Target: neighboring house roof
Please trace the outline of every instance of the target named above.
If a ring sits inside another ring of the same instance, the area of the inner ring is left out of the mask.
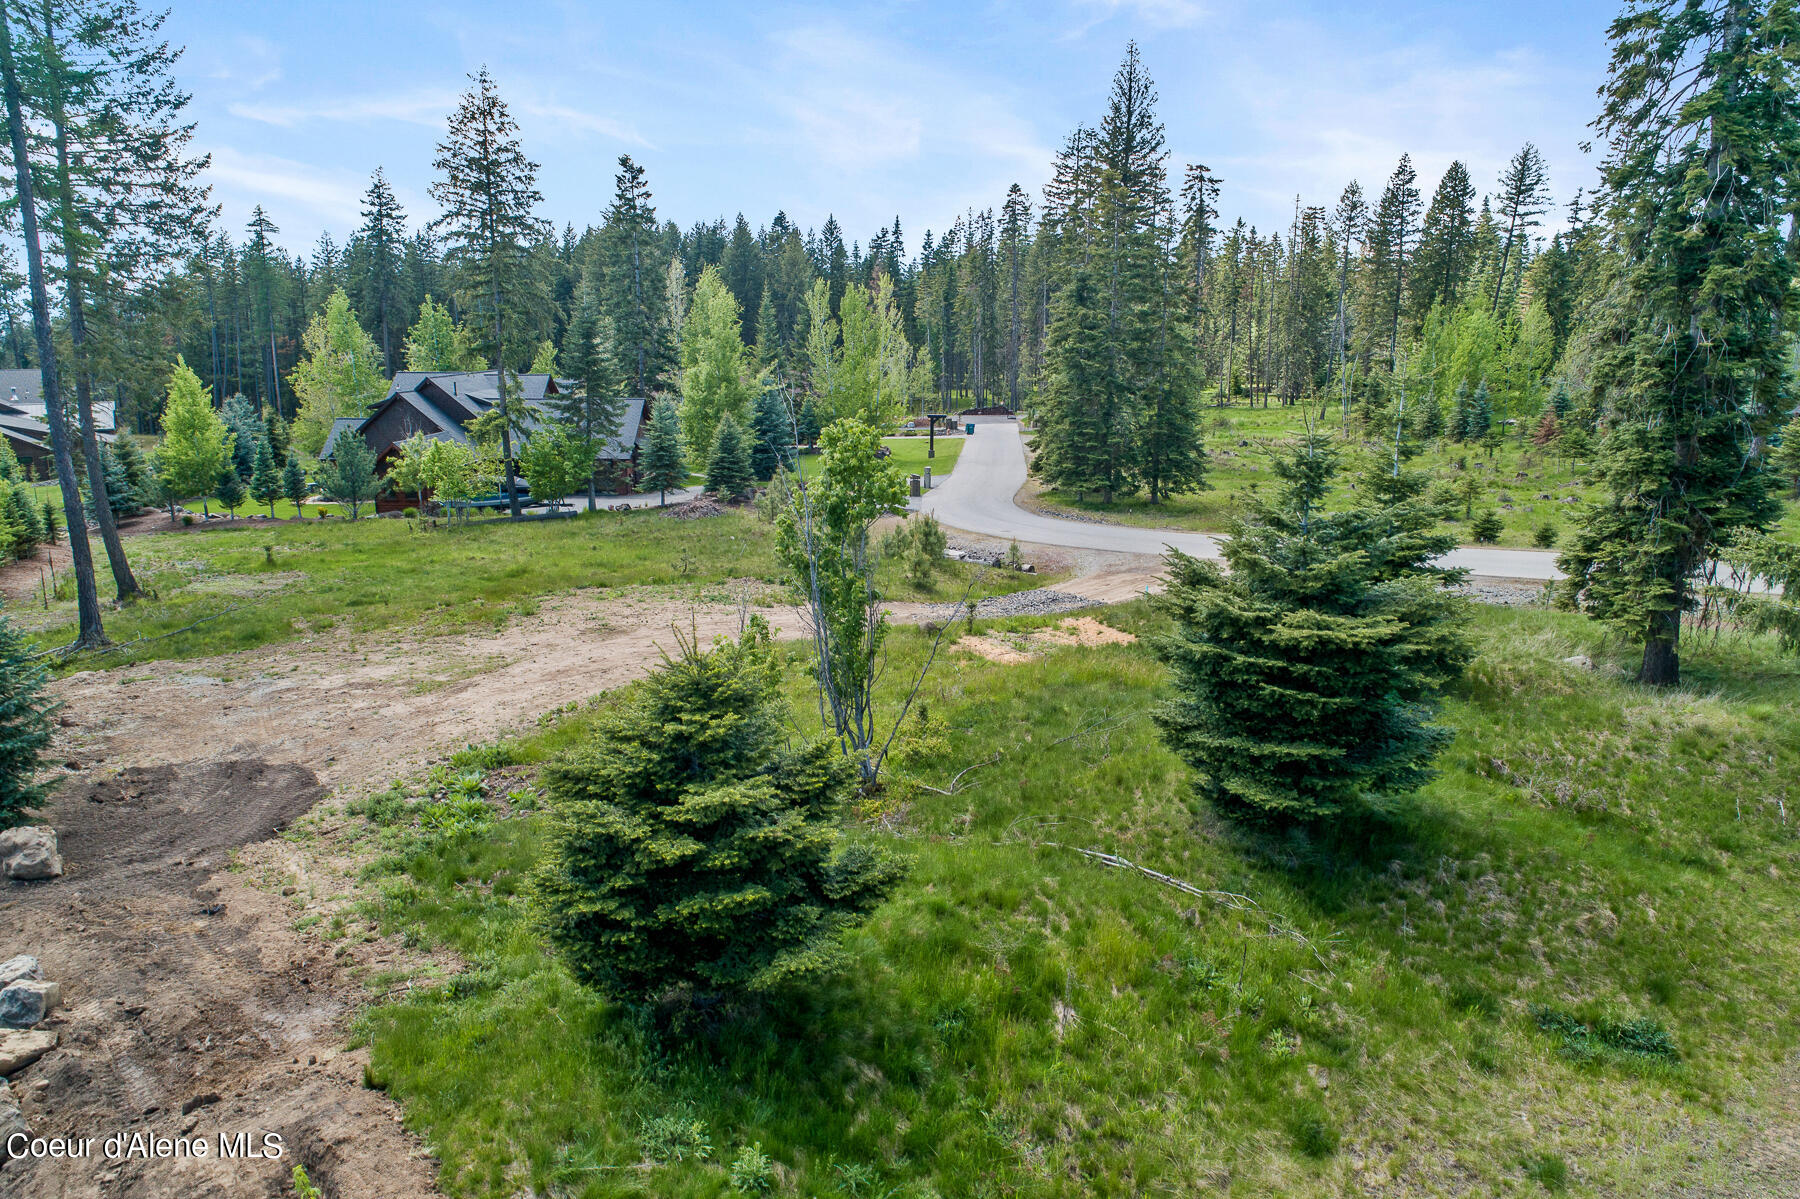
[[[468,443],[467,425],[499,402],[496,372],[425,372],[407,371],[396,374],[385,397],[364,418],[340,420],[330,430],[320,457],[328,457],[343,429],[351,426],[364,433],[397,404],[409,409],[421,420],[409,422],[415,429],[420,422],[429,427],[418,431],[428,437]],[[521,443],[528,442],[533,431],[553,422],[547,401],[573,388],[572,380],[557,380],[547,374],[519,374]],[[599,456],[604,460],[623,461],[631,457],[642,431],[646,401],[640,397],[624,399],[619,431]],[[380,454],[391,448],[391,443],[370,447]]]
[[[49,439],[49,427],[40,421],[11,412],[0,412],[0,434],[28,449],[47,452]]]
[[[42,407],[41,374],[36,368],[28,369],[0,369],[0,403],[18,406],[20,400],[34,405],[41,411]],[[10,397],[13,392],[17,393],[17,400]]]
[[[0,412],[26,416],[42,422],[45,418],[45,414],[40,373],[34,369],[22,370],[0,370]],[[116,432],[114,401],[94,399],[90,403],[96,431],[103,434]]]
[[[319,455],[320,460],[330,458],[339,435],[346,429],[355,428],[361,425],[366,418],[358,417],[336,418],[329,429],[323,446]]]

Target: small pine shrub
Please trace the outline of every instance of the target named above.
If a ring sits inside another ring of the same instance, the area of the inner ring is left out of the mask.
[[[1471,527],[1471,532],[1477,543],[1490,544],[1497,542],[1502,534],[1504,527],[1503,521],[1498,511],[1488,508],[1474,518]]]
[[[612,998],[632,1003],[694,1002],[765,994],[836,972],[847,962],[839,936],[880,903],[901,875],[898,864],[875,849],[845,842],[837,820],[854,787],[855,767],[828,740],[791,746],[769,629],[758,617],[742,639],[703,651],[691,644],[599,717],[590,743],[542,773],[554,820],[536,883],[537,910],[546,934],[581,982]]]
[[[1559,529],[1555,523],[1547,521],[1539,525],[1533,535],[1533,544],[1539,548],[1553,548],[1557,543],[1559,536]]]
[[[44,665],[29,660],[27,642],[4,614],[0,611],[0,829],[22,824],[44,800],[44,789],[35,782],[43,752],[51,740],[50,716],[55,707],[44,690],[47,671]]]

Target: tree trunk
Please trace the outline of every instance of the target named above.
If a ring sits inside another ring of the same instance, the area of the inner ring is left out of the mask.
[[[46,415],[76,578],[79,627],[71,649],[94,648],[108,643],[102,623],[83,511],[67,436],[54,347],[19,84],[5,0],[0,0],[0,80],[3,84],[30,291],[35,338],[39,354]]]
[[[77,411],[83,452],[96,521],[115,582],[118,601],[125,602],[143,594],[134,577],[120,539],[107,492],[104,469],[92,413],[91,378],[85,359],[86,347],[85,309],[81,270],[76,247],[79,240],[75,214],[75,200],[69,162],[67,128],[58,73],[56,94],[52,98],[52,124],[55,132],[57,184],[61,194],[62,238],[65,264],[71,365],[75,379]],[[48,5],[44,13],[46,41],[55,44]]]
[[[1678,646],[1682,608],[1685,597],[1684,590],[1678,583],[1673,605],[1670,610],[1653,615],[1646,630],[1642,661],[1637,677],[1639,683],[1655,686],[1673,686],[1679,683],[1679,665]]]

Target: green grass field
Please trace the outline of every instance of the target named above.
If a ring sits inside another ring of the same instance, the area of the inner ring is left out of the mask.
[[[155,597],[105,615],[108,634],[116,641],[167,634],[235,605],[232,615],[118,655],[78,657],[59,664],[63,670],[157,658],[185,658],[269,645],[340,626],[362,633],[403,626],[426,635],[504,624],[514,616],[531,613],[543,597],[580,588],[615,588],[642,585],[697,589],[739,577],[778,583],[784,577],[775,560],[772,527],[744,510],[702,520],[676,520],[653,508],[627,514],[602,512],[565,520],[521,523],[489,518],[456,528],[430,528],[400,519],[310,520],[281,523],[214,522],[192,530],[124,539],[139,580]],[[957,598],[977,568],[947,561],[931,588],[906,582],[896,564],[884,562],[880,582],[893,599]],[[73,637],[73,591],[65,582],[51,611],[21,612],[42,646],[52,646]],[[980,575],[976,597],[1046,585],[1042,577],[993,570]],[[110,581],[100,560],[102,595]]]
[[[1292,436],[1317,407],[1233,407],[1204,409],[1203,430],[1208,456],[1208,490],[1176,496],[1154,506],[1142,495],[1120,498],[1110,505],[1050,489],[1039,494],[1038,503],[1047,510],[1066,508],[1132,525],[1226,532],[1235,504],[1277,483],[1269,461],[1271,447]],[[1492,507],[1502,517],[1504,528],[1498,545],[1532,547],[1540,526],[1552,524],[1560,541],[1579,518],[1582,503],[1598,498],[1599,492],[1586,475],[1591,463],[1570,461],[1510,434],[1491,457],[1481,446],[1443,441],[1430,444],[1410,465],[1429,474],[1434,483],[1452,489],[1471,477],[1477,484],[1474,514]],[[1355,500],[1350,485],[1363,455],[1392,451],[1344,430],[1340,412],[1329,410],[1320,424],[1335,435],[1346,452],[1344,473],[1331,504],[1342,508]],[[1448,501],[1456,518],[1447,525],[1465,545],[1475,541],[1465,518],[1467,500]],[[1785,537],[1800,542],[1800,504],[1788,501],[1780,530]]]
[[[1685,688],[1653,694],[1621,680],[1625,652],[1580,618],[1536,610],[1480,609],[1474,626],[1483,652],[1446,708],[1456,735],[1439,779],[1389,818],[1326,837],[1244,835],[1199,810],[1148,717],[1163,674],[1145,646],[1065,649],[1010,667],[957,655],[937,668],[924,695],[933,726],[855,825],[912,857],[910,879],[850,943],[855,967],[842,983],[687,1048],[649,1040],[636,1020],[571,982],[529,920],[529,876],[542,840],[541,813],[437,838],[391,823],[362,917],[379,929],[456,952],[467,973],[367,1015],[371,1082],[390,1091],[440,1160],[452,1196],[725,1196],[739,1149],[756,1144],[778,1164],[778,1194],[811,1196],[1468,1195],[1717,1193],[1799,1031],[1787,1015],[1800,953],[1789,880],[1800,865],[1795,823],[1777,801],[1800,770],[1800,667],[1761,644],[1696,642],[1684,652]],[[488,762],[534,763],[582,739],[593,717],[583,712],[501,749]],[[1082,847],[1114,853],[1196,887],[1198,895],[1083,859]],[[798,728],[817,723],[797,660],[791,679]],[[1140,603],[1105,616],[1143,634],[1158,622]],[[937,794],[958,770],[993,756],[954,796]],[[916,662],[923,636],[900,630],[893,644]]]
[[[892,450],[891,461],[898,465],[904,474],[919,474],[929,464],[935,479],[951,472],[964,444],[964,438],[960,436],[946,436],[940,433],[936,440],[936,457],[928,459],[929,439],[923,436],[887,437],[882,442]],[[816,453],[801,456],[799,463],[801,476],[808,479],[818,472],[822,459]]]

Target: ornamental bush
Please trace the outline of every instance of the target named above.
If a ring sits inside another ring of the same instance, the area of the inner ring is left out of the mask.
[[[689,643],[605,715],[590,744],[546,769],[544,781],[554,818],[545,860],[537,875],[535,903],[548,936],[580,981],[611,998],[630,1003],[709,1002],[768,994],[834,973],[846,962],[839,936],[881,902],[901,875],[893,858],[843,837],[838,813],[854,786],[854,768],[829,741],[789,746],[777,664],[767,626],[757,618],[742,639],[704,651]]]

